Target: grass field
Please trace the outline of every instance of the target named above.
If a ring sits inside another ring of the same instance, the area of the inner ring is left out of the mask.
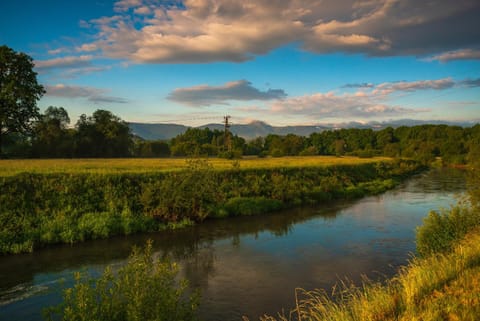
[[[11,160],[0,160],[0,176],[9,176],[18,174],[23,172],[32,173],[136,173],[180,170],[187,167],[188,163],[186,158],[157,158],[153,159],[147,158],[127,158],[125,159],[33,159]],[[238,164],[242,168],[269,168],[292,167],[311,167],[335,165],[360,164],[390,160],[390,158],[384,157],[367,158],[349,157],[323,156],[309,156],[299,157],[263,158],[244,158],[237,161],[217,158],[209,158],[208,161],[215,169],[226,169],[233,168],[234,164]]]

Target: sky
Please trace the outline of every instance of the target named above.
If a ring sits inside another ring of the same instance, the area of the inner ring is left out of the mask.
[[[62,106],[68,111],[73,125],[81,114],[91,115],[96,109],[107,109],[127,122],[174,123],[195,126],[207,123],[221,123],[224,115],[230,115],[233,123],[246,123],[256,120],[279,126],[290,125],[310,125],[330,123],[384,121],[404,119],[480,122],[480,1],[476,0],[317,0],[120,0],[90,0],[76,1],[54,0],[0,0],[0,45],[6,45],[18,52],[25,52],[33,58],[39,82],[45,87],[46,93],[38,103],[42,112],[49,106]]]

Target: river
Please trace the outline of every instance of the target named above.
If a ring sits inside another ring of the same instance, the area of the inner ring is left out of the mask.
[[[415,229],[430,210],[450,207],[465,190],[465,172],[453,169],[440,169],[423,173],[408,180],[395,189],[378,196],[368,197],[353,201],[341,201],[313,207],[304,207],[256,217],[245,217],[208,221],[197,226],[178,230],[93,241],[72,245],[53,246],[28,254],[0,257],[0,320],[42,320],[41,311],[43,307],[58,304],[61,300],[61,288],[70,285],[74,271],[87,271],[99,274],[107,265],[122,266],[134,245],[143,246],[148,238],[154,240],[154,249],[160,256],[168,256],[180,263],[182,276],[201,291],[200,317],[204,320],[239,320],[244,315],[255,321],[265,313],[273,314],[283,309],[287,311],[294,304],[295,288],[311,290],[316,288],[331,289],[334,284],[347,279],[358,284],[364,275],[377,281],[392,276],[400,265],[404,265],[415,251]]]

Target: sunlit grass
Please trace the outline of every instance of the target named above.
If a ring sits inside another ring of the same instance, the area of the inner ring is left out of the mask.
[[[151,159],[127,158],[125,159],[44,159],[0,160],[0,176],[6,176],[15,175],[23,172],[34,173],[132,173],[156,172],[182,170],[188,167],[187,158],[159,158]],[[294,167],[311,167],[337,165],[352,165],[391,160],[390,158],[384,157],[367,158],[349,157],[321,156],[310,156],[302,157],[263,158],[258,158],[254,157],[241,159],[237,161],[217,158],[209,158],[208,161],[215,169],[230,169],[237,164],[242,168],[271,168]]]

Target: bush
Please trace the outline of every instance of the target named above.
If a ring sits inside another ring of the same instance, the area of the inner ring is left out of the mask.
[[[444,210],[437,212],[432,210],[424,220],[423,225],[417,228],[416,234],[417,252],[422,256],[427,256],[433,253],[444,252],[450,250],[454,242],[462,238],[471,230],[480,224],[480,211],[475,209],[467,208],[460,206],[456,206],[448,211]]]
[[[73,287],[65,290],[63,296],[64,302],[58,306],[49,308],[44,313],[47,320],[55,320],[59,318],[66,321],[96,320],[101,321],[116,321],[143,320],[170,321],[179,320],[186,321],[195,319],[195,313],[199,297],[197,293],[187,297],[186,292],[188,285],[184,279],[178,283],[175,279],[179,269],[176,264],[156,259],[152,256],[152,242],[148,242],[143,251],[134,248],[127,264],[116,273],[113,272],[111,267],[107,267],[101,277],[97,279],[75,272],[75,283]]]
[[[277,200],[269,199],[262,197],[235,197],[227,201],[223,208],[219,210],[218,217],[227,216],[247,216],[264,213],[270,212],[281,209],[284,206],[282,202]]]

